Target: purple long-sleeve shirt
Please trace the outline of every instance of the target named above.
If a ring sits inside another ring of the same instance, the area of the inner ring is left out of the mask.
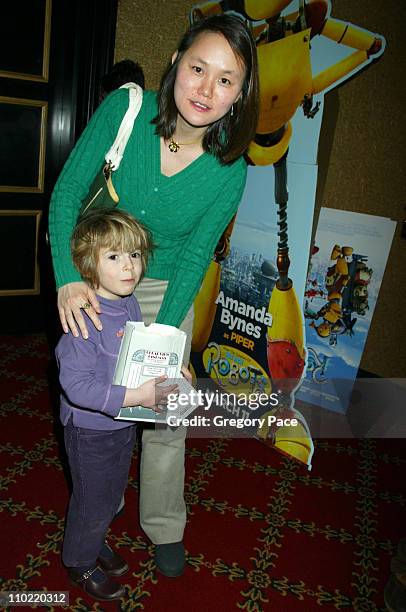
[[[56,355],[59,366],[59,377],[63,392],[61,398],[60,417],[64,426],[72,414],[74,426],[91,429],[104,430],[115,430],[134,425],[130,422],[114,420],[123,404],[126,387],[112,384],[116,363],[126,321],[141,321],[141,311],[133,295],[115,300],[111,300],[98,296],[102,312],[100,316],[103,327],[103,331],[98,331],[90,321],[86,322],[90,337],[86,341],[81,336],[77,338],[70,333],[62,336],[56,348]]]

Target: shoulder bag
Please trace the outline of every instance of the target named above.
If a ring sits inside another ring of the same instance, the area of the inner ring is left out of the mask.
[[[135,119],[139,112],[142,104],[143,92],[142,88],[138,85],[132,83],[127,87],[129,92],[129,107],[121,123],[115,140],[112,146],[107,153],[101,169],[96,175],[89,189],[88,193],[82,201],[81,207],[78,216],[77,223],[81,221],[90,211],[97,209],[110,209],[116,207],[119,201],[119,198],[113,186],[112,177],[113,172],[117,170],[124,154],[125,148],[132,131]]]

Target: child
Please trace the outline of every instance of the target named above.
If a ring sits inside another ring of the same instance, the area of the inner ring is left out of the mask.
[[[120,210],[111,210],[103,212],[92,212],[74,229],[71,243],[73,262],[84,280],[96,291],[101,307],[102,332],[90,325],[88,340],[68,334],[63,335],[58,344],[56,354],[60,370],[60,381],[63,392],[61,399],[61,420],[64,426],[65,444],[70,466],[73,488],[66,520],[62,557],[71,579],[95,599],[114,600],[124,595],[124,587],[111,578],[123,575],[129,567],[122,558],[110,548],[105,539],[108,528],[118,508],[126,486],[136,432],[133,422],[113,420],[122,406],[141,405],[158,410],[169,394],[176,390],[175,384],[164,388],[156,386],[166,378],[159,377],[145,383],[135,390],[112,384],[115,366],[126,321],[141,321],[140,307],[132,293],[144,274],[151,243],[148,232],[129,214]],[[85,310],[90,306],[86,303],[81,306]]]

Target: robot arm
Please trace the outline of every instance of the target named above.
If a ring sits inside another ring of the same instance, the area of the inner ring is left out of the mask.
[[[375,34],[359,28],[351,24],[329,17],[325,21],[320,34],[340,44],[356,49],[354,53],[326,69],[314,77],[312,94],[319,93],[350,73],[356,68],[368,60],[372,55],[376,55],[382,50],[383,44],[382,39]]]
[[[193,22],[212,15],[220,14],[224,12],[232,10],[239,13],[250,20],[256,21],[265,19],[269,19],[277,15],[289,4],[291,0],[222,0],[217,2],[210,1],[199,5],[193,8],[191,12],[191,21]]]
[[[326,20],[323,28],[320,33],[330,39],[336,42],[353,48],[358,50],[362,50],[366,52],[368,57],[371,55],[377,54],[382,48],[382,39],[373,33],[359,28],[350,23],[348,23],[329,17]]]

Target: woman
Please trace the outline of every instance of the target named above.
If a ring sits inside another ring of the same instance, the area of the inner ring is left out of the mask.
[[[151,231],[156,248],[144,279],[136,291],[145,323],[154,321],[179,327],[188,333],[189,344],[184,360],[188,359],[193,322],[193,303],[221,234],[236,211],[245,186],[246,165],[242,155],[255,134],[258,111],[258,81],[255,43],[243,21],[234,16],[224,15],[209,18],[194,25],[186,32],[163,77],[159,93],[146,92],[120,167],[113,175],[114,186],[120,198],[120,206],[134,215]],[[86,313],[96,327],[100,330],[100,307],[94,292],[81,282],[69,256],[69,242],[80,204],[115,137],[128,105],[128,91],[118,90],[111,94],[97,110],[69,158],[55,188],[50,207],[50,236],[58,294],[58,308],[64,332],[88,336],[82,309],[86,305]],[[144,430],[141,464],[140,501],[141,526],[156,547],[155,558],[158,569],[167,576],[181,575],[184,565],[183,533],[186,519],[186,511],[183,497],[185,428]]]

